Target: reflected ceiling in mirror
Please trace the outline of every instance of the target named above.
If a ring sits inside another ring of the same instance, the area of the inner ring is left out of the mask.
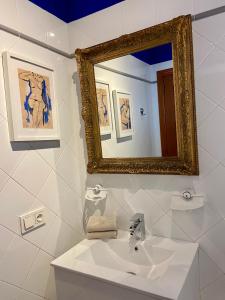
[[[176,121],[173,76],[172,43],[168,43],[100,63],[94,66],[98,109],[98,114],[101,139],[102,154],[104,158],[127,157],[162,157],[177,156]]]

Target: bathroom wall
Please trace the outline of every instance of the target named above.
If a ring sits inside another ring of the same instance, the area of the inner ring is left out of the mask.
[[[75,61],[69,61],[59,56],[23,41],[16,37],[0,31],[0,51],[8,50],[51,65],[55,68],[57,98],[59,102],[61,137],[60,147],[54,143],[28,143],[10,144],[8,136],[2,66],[0,70],[0,133],[1,138],[0,157],[0,294],[3,300],[32,300],[55,299],[53,274],[50,270],[50,260],[62,253],[82,238],[81,225],[81,209],[84,186],[100,183],[109,188],[109,210],[117,210],[120,228],[127,229],[130,216],[136,211],[144,211],[148,228],[155,234],[200,242],[200,272],[202,300],[225,299],[225,206],[224,202],[225,188],[224,182],[225,174],[225,104],[224,100],[225,64],[225,13],[193,23],[198,134],[200,167],[200,177],[143,175],[86,175],[86,147],[84,137],[83,122],[80,116],[80,94]],[[1,23],[23,32],[66,51],[73,52],[75,48],[88,46],[165,21],[177,15],[189,13],[196,14],[225,4],[225,0],[167,0],[128,0],[112,7],[67,25],[25,0],[0,0]],[[171,192],[191,187],[197,191],[207,194],[207,206],[192,213],[175,213],[170,211]],[[45,206],[48,217],[47,225],[23,237],[19,233],[18,215],[38,206]]]
[[[101,80],[109,83],[111,91],[111,101],[112,121],[113,127],[111,135],[107,135],[102,138],[102,145],[103,157],[143,157],[152,155],[151,149],[153,146],[150,141],[150,113],[149,108],[151,85],[148,83],[124,76],[101,68],[95,67],[95,76],[96,80]],[[123,92],[130,93],[132,98],[132,122],[133,134],[127,137],[118,139],[116,134],[115,111],[114,113],[115,106],[113,100],[112,93],[113,89],[119,92]],[[130,55],[128,55],[121,58],[115,59],[102,63],[102,65],[136,76],[147,79],[147,75],[150,75],[150,65],[149,65]],[[141,117],[140,108],[144,108],[146,115]]]
[[[144,211],[148,228],[155,234],[189,240],[200,243],[200,276],[202,300],[221,300],[225,298],[225,201],[224,197],[225,193],[225,95],[224,85],[225,79],[225,13],[193,23],[196,95],[200,172],[200,177],[141,175],[86,175],[86,185],[93,185],[100,182],[109,189],[109,202],[112,208],[117,210],[120,226],[127,229],[130,216],[136,211]],[[69,24],[70,47],[71,53],[75,48],[90,46],[167,20],[178,15],[191,13],[196,14],[225,4],[225,0],[170,0],[166,1],[160,0],[129,0],[75,22]],[[191,212],[171,212],[170,207],[171,192],[176,191],[181,191],[186,188],[193,188],[197,191],[207,195],[207,202],[204,208]],[[84,150],[86,152],[82,122],[81,134]],[[78,89],[75,101],[80,101]],[[85,159],[86,164],[86,156],[82,155],[81,159]]]
[[[72,76],[72,62],[60,56],[24,41],[15,36],[0,31],[0,53],[7,50],[52,66],[55,70],[55,83],[56,95],[59,105],[59,114],[61,134],[60,144],[53,142],[15,143],[10,144],[8,132],[2,64],[0,64],[0,180],[0,300],[30,300],[57,299],[54,295],[54,286],[53,271],[50,271],[50,263],[55,257],[60,255],[76,243],[82,238],[81,223],[81,208],[80,203],[81,181],[79,166],[79,134],[74,120],[78,110],[77,103],[71,96]],[[0,0],[0,23],[6,25],[68,52],[68,44],[67,25],[29,2],[24,0],[10,0],[6,1]],[[47,225],[21,237],[19,227],[18,216],[32,209],[42,207],[46,208]]]

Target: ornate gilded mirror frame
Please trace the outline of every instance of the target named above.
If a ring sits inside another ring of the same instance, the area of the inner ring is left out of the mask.
[[[88,162],[87,169],[89,173],[122,173],[145,174],[166,174],[199,175],[197,148],[196,120],[195,109],[194,80],[193,61],[192,36],[191,15],[177,17],[172,20],[140,31],[122,36],[113,40],[102,43],[95,46],[84,49],[77,49],[75,53],[77,62],[80,79],[82,103],[82,116],[84,120],[88,155]],[[103,158],[102,153],[100,133],[98,122],[98,113],[94,69],[95,64],[122,56],[166,43],[172,43],[173,57],[173,67],[176,120],[177,135],[178,157],[116,158]]]

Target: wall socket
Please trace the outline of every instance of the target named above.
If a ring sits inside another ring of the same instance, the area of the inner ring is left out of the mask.
[[[41,208],[34,210],[22,215],[19,217],[20,221],[21,233],[22,235],[35,229],[39,227],[44,225],[46,223],[45,216],[45,208],[41,207],[43,208]]]

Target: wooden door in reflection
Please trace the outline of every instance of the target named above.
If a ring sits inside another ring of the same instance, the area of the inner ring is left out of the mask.
[[[177,156],[177,142],[176,127],[175,104],[174,94],[173,73],[173,68],[162,70],[157,72],[158,97],[159,109],[160,128],[161,136],[161,140],[162,156],[166,157],[171,156]]]

